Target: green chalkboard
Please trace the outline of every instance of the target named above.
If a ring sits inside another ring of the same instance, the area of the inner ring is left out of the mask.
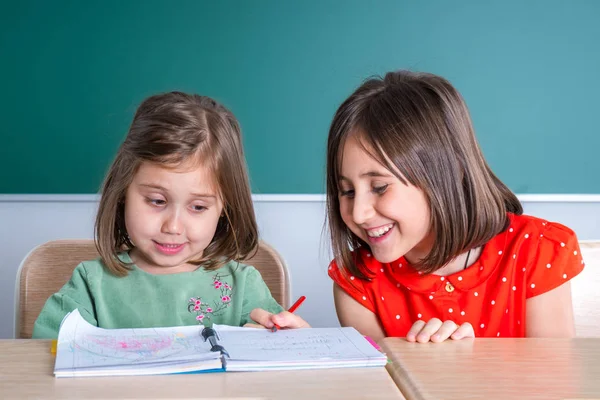
[[[400,68],[434,72],[450,79],[466,98],[486,157],[497,174],[517,193],[600,193],[600,139],[598,119],[600,103],[600,0],[512,0],[496,1],[398,0],[380,1],[348,0],[170,1],[144,0],[64,1],[25,1],[5,3],[0,10],[0,74],[2,93],[0,100],[0,193],[95,193],[140,100],[161,91],[181,90],[213,96],[231,108],[241,122],[254,193],[324,193],[325,143],[329,124],[336,107],[365,77]]]

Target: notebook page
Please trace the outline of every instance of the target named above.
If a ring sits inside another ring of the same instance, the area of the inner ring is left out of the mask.
[[[210,345],[202,340],[200,334],[202,326],[193,326],[164,328],[122,329],[102,329],[89,324],[76,309],[63,320],[59,333],[55,371],[97,369],[142,369],[146,366],[151,368],[157,364],[163,363],[173,366],[191,361],[212,360],[218,358],[220,354],[210,351]]]
[[[264,365],[273,362],[292,364],[296,363],[309,364],[314,361],[317,365],[320,361],[350,361],[385,360],[385,356],[374,348],[360,333],[353,328],[316,328],[281,330],[275,332],[265,329],[228,329],[215,324],[214,329],[218,332],[221,344],[228,350],[232,360],[265,361]]]

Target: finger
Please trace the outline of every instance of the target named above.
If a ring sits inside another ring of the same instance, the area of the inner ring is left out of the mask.
[[[467,322],[464,322],[450,337],[454,340],[459,340],[465,338],[473,338],[475,337],[474,330],[471,324]]]
[[[414,323],[413,324],[410,329],[406,336],[407,341],[411,342],[415,342],[417,336],[425,325],[425,321],[421,320],[419,320]]]
[[[247,323],[243,325],[243,327],[248,328],[254,328],[261,329],[265,329],[265,327],[263,325],[250,323]]]
[[[432,335],[438,331],[442,325],[442,321],[436,318],[432,318],[434,319],[429,320],[417,336],[416,340],[421,343],[425,343],[430,341]]]
[[[299,316],[286,311],[284,311],[271,317],[271,321],[278,325],[281,328],[295,328],[293,329],[302,328],[310,328],[310,325]]]
[[[449,338],[458,328],[458,325],[454,321],[448,320],[444,321],[440,328],[431,337],[431,341],[437,343],[442,342]]]
[[[263,326],[270,329],[274,326],[274,324],[271,318],[272,318],[273,314],[263,309],[257,308],[252,310],[250,314],[250,318],[254,321]]]

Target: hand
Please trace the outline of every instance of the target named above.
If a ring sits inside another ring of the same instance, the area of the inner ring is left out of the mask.
[[[300,317],[294,314],[284,311],[278,314],[273,314],[265,310],[256,307],[250,314],[250,318],[258,323],[260,325],[252,324],[246,324],[245,327],[262,327],[270,329],[276,324],[283,329],[284,328],[289,328],[293,329],[298,328],[310,328],[310,325]]]
[[[412,342],[426,343],[430,341],[436,343],[442,342],[449,338],[455,340],[459,340],[465,338],[474,338],[475,336],[473,328],[471,324],[466,322],[459,326],[454,322],[450,320],[443,322],[437,318],[433,318],[426,323],[421,320],[416,321],[408,332],[406,337],[407,341]]]

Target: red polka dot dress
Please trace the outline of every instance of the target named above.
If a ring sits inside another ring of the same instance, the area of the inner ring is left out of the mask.
[[[445,277],[433,274],[423,275],[411,267],[403,257],[393,263],[380,263],[366,250],[360,249],[359,266],[371,280],[367,281],[342,274],[334,260],[329,267],[329,275],[341,288],[362,305],[377,315],[387,336],[404,337],[414,322],[420,319],[427,321],[434,317],[443,320],[452,320],[458,324],[468,322],[472,324],[477,337],[525,337],[526,303],[527,299],[554,289],[580,273],[584,267],[576,235],[567,227],[530,216],[509,214],[510,226],[486,244],[478,260],[466,269]]]

